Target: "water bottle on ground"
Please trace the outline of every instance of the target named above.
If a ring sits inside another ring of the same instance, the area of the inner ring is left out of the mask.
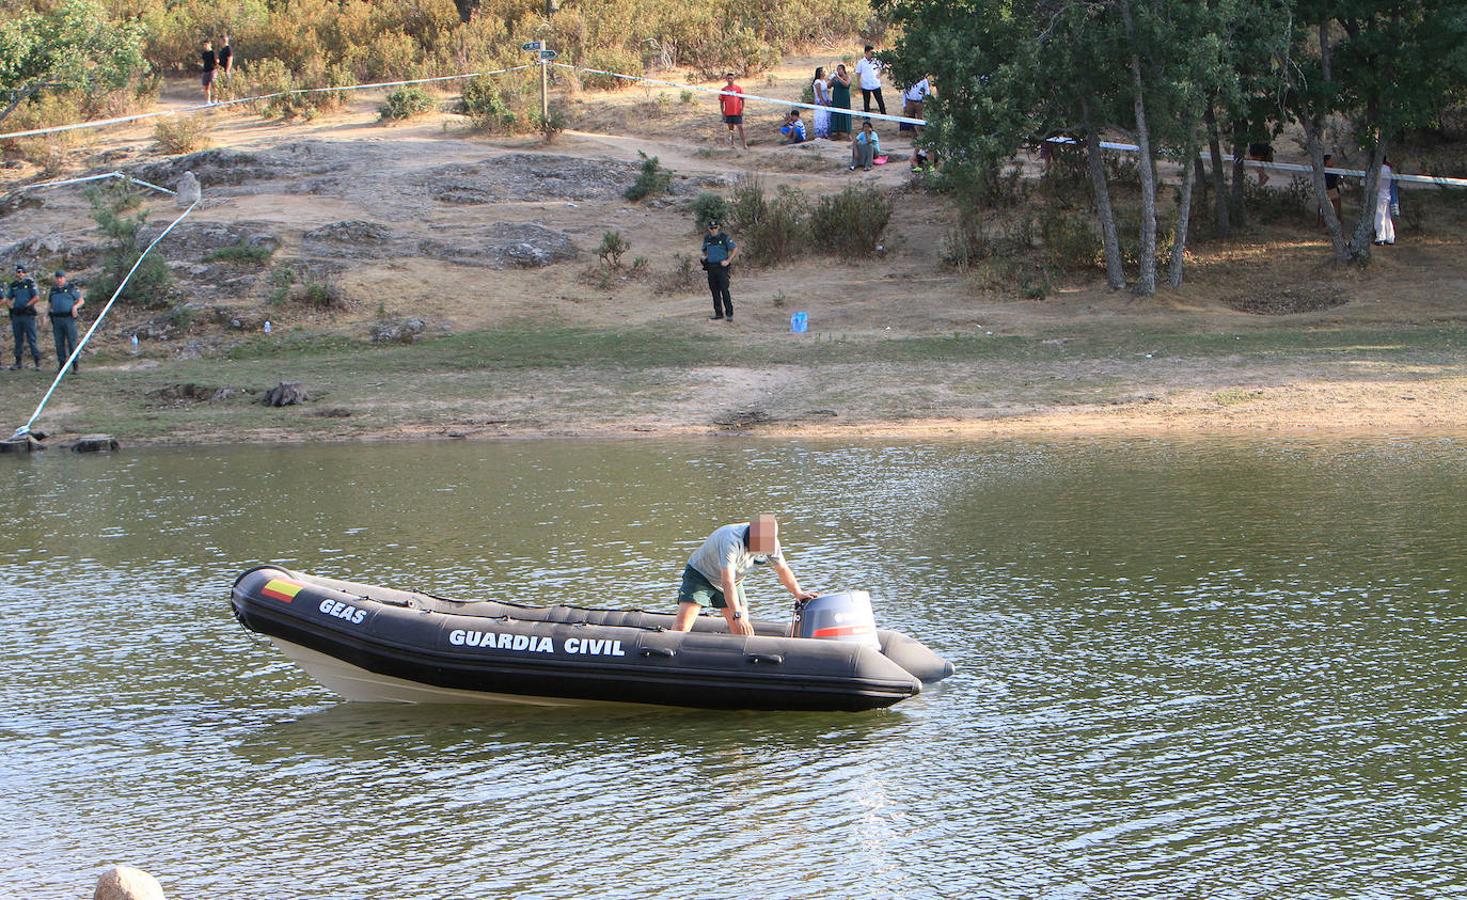
[[[791,333],[800,334],[806,333],[808,329],[808,316],[806,312],[802,311],[794,313],[791,317]]]
[[[130,341],[131,347],[131,352],[136,355],[139,351],[139,339],[137,334],[133,334]]]
[[[266,320],[263,325],[263,331],[266,335],[272,333],[272,326],[270,321]]]

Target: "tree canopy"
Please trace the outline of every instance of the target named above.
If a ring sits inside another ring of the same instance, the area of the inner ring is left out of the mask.
[[[90,0],[68,0],[44,9],[31,8],[8,16],[0,25],[0,102],[4,102],[0,123],[23,102],[45,90],[77,90],[102,92],[118,90],[146,69],[141,28],[133,23],[111,21],[102,6]]]

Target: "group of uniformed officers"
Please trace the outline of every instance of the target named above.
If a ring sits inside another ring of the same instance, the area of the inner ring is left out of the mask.
[[[16,265],[14,278],[5,289],[4,296],[9,313],[15,345],[13,370],[20,370],[27,346],[36,369],[40,368],[41,356],[38,344],[36,319],[40,312],[40,290],[24,265]],[[76,349],[78,340],[77,313],[85,304],[84,295],[78,287],[68,283],[65,272],[57,270],[48,292],[45,310],[51,323],[59,370]],[[80,367],[73,364],[73,370]]]

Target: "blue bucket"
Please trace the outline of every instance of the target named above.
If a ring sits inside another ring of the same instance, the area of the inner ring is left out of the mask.
[[[808,332],[808,314],[802,311],[794,313],[791,317],[790,323],[791,333],[802,334]]]

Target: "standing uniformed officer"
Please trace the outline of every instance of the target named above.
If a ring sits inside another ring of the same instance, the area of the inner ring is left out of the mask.
[[[58,369],[65,367],[67,360],[75,350],[78,342],[78,331],[76,323],[76,314],[85,303],[82,293],[75,285],[68,285],[65,272],[57,270],[55,274],[55,283],[50,291],[48,299],[49,312],[58,358]],[[73,370],[79,370],[79,365],[73,364]]]
[[[28,274],[24,265],[17,265],[15,269],[15,279],[9,283],[5,293],[8,305],[15,345],[15,364],[11,367],[14,371],[21,369],[24,347],[27,342],[36,369],[40,369],[40,355],[37,339],[36,318],[39,293],[36,283]]]
[[[737,252],[737,247],[727,233],[721,231],[719,221],[710,221],[703,239],[701,254],[703,266],[707,273],[708,284],[713,300],[714,314],[710,319],[733,321],[733,307],[730,291],[730,265]]]

